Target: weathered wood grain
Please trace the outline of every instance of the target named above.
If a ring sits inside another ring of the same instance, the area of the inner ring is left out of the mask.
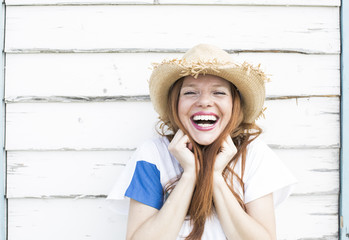
[[[106,196],[110,191],[113,185],[133,151],[25,151],[7,151],[7,192],[6,196],[9,198],[74,198],[78,197],[83,198]],[[294,191],[295,195],[319,195],[338,194],[339,188],[338,149],[277,149],[276,152],[296,177],[298,181]]]
[[[8,210],[9,217],[8,220],[8,239],[16,240],[21,239],[33,239],[42,240],[47,239],[56,240],[60,239],[71,240],[121,240],[125,238],[126,217],[113,214],[111,206],[103,199],[77,199],[74,200],[70,199],[18,199],[9,201]]]
[[[292,5],[301,6],[340,6],[340,0],[309,0],[305,1],[299,0],[190,0],[127,0],[106,0],[102,1],[90,0],[33,0],[6,0],[6,5],[56,5],[54,4],[63,5],[72,5],[79,4],[84,5],[88,4],[101,5],[126,4],[210,4],[215,5],[219,4],[230,5],[281,5],[294,6]]]
[[[91,0],[5,0],[7,6],[13,6],[20,5],[18,6],[29,5],[81,5],[105,5],[124,4],[132,5],[139,4],[154,4],[154,0],[105,0],[101,1]],[[336,3],[332,0],[332,3],[323,1],[328,6],[335,5]]]
[[[150,102],[123,102],[95,103],[84,103],[34,104],[28,103],[21,106],[18,104],[8,104],[7,109],[7,150],[16,149],[34,149],[38,150],[51,149],[69,150],[70,149],[98,149],[133,148],[147,138],[155,134],[155,125],[157,121],[157,116],[152,107]]]
[[[266,141],[276,148],[286,146],[290,147],[295,146],[301,147],[302,146],[324,147],[325,146],[338,147],[340,123],[338,112],[339,112],[339,98],[334,98],[307,98],[275,100],[266,101],[267,110],[265,112],[265,118],[259,119],[258,124],[264,129]]]
[[[146,139],[153,135],[156,131],[153,127],[157,121],[157,116],[150,102],[107,102],[103,103],[21,103],[7,104],[6,133],[6,150],[49,150],[72,149],[104,149],[133,148]],[[296,146],[321,147],[339,147],[339,98],[311,98],[272,100],[266,102],[267,111],[265,113],[267,120],[262,118],[258,122],[265,130],[265,137],[268,143],[277,147],[281,146],[292,147]]]
[[[119,96],[145,95],[149,94],[147,81],[151,73],[151,63],[160,62],[164,59],[171,59],[181,57],[181,53],[77,53],[73,54],[6,54],[6,102],[32,101],[41,97],[45,98],[61,96],[76,97],[80,96],[105,98]],[[340,95],[339,81],[340,67],[339,55],[313,55],[277,53],[236,53],[231,55],[239,62],[247,61],[257,66],[260,62],[262,68],[269,75],[271,82],[267,83],[267,97],[283,96]]]
[[[336,149],[274,149],[275,152],[297,178],[298,182],[295,187],[294,194],[299,195],[316,194],[320,195],[339,194],[339,148]]]
[[[339,8],[325,7],[278,7],[214,6],[176,5],[172,6],[162,5],[151,6],[143,5],[134,6],[122,5],[110,6],[39,6],[35,7],[17,6],[7,7],[6,20],[5,52],[28,52],[32,51],[59,50],[74,52],[79,49],[103,49],[126,48],[157,48],[162,49],[189,48],[200,42],[212,43],[226,49],[263,50],[273,50],[292,51],[310,53],[333,53],[338,54],[340,51]],[[177,17],[180,11],[183,17]],[[208,17],[214,15],[214,18]]]
[[[341,5],[340,1],[336,0],[309,0],[305,1],[299,0],[247,0],[249,1],[241,0],[159,0],[157,1],[161,4],[213,4],[217,5],[219,4],[228,5],[232,4],[233,5],[281,5],[294,6],[292,5],[301,6],[339,6]]]
[[[94,240],[118,240],[125,239],[125,233],[126,219],[117,216],[111,209],[109,204],[103,199],[77,199],[73,200],[69,199],[9,199],[8,204],[9,209],[8,216],[9,223],[8,234],[8,240],[29,239],[34,238],[38,240],[50,239],[53,240],[63,239],[70,240],[83,240],[87,239]],[[337,234],[337,196],[330,195],[326,196],[292,197],[285,202],[277,211],[279,235],[278,239],[288,240],[307,239],[329,239],[324,235],[329,235],[335,237]]]
[[[296,239],[300,240],[311,239],[333,240],[338,239],[338,195],[330,195],[318,196],[309,196],[305,197],[301,196],[297,197],[291,197],[282,205],[276,210],[277,214],[278,239]]]
[[[265,129],[264,137],[299,180],[292,197],[277,210],[279,239],[338,239],[339,149],[339,97],[340,77],[339,0],[302,1],[298,0],[210,0],[206,1],[160,0],[109,0],[97,2],[93,0],[7,0],[6,31],[6,134],[8,221],[8,239],[75,239],[124,239],[126,219],[114,215],[104,199],[135,147],[144,140],[155,134],[153,127],[157,119],[148,98],[147,82],[150,63],[166,57],[176,57],[200,41],[215,44],[230,51],[239,61],[246,60],[261,65],[271,76],[272,80],[267,89],[268,96],[266,118],[258,121]],[[178,18],[178,11],[184,16]]]
[[[85,151],[35,152],[26,152],[28,151],[14,152],[7,152],[8,157],[7,174],[7,198],[14,198],[23,197],[48,198],[61,197],[74,198],[78,196],[83,197],[97,197],[102,195],[106,196],[109,192],[133,151]]]

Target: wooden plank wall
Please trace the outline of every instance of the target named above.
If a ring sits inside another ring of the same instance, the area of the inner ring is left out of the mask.
[[[255,64],[262,63],[262,68],[269,73],[272,81],[267,87],[266,118],[258,122],[265,130],[264,138],[300,180],[291,198],[277,210],[278,224],[278,239],[338,239],[339,152],[340,128],[340,0],[207,0],[129,0],[6,0],[6,35],[5,42],[6,64],[6,126],[8,233],[8,240],[34,239],[41,240],[124,239],[126,218],[115,216],[106,203],[105,198],[118,175],[137,145],[155,134],[154,128],[157,118],[149,101],[147,83],[150,73],[150,63],[179,56],[189,48],[201,42],[215,44],[227,50],[240,61],[246,60]]]

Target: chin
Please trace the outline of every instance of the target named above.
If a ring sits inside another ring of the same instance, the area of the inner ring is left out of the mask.
[[[213,139],[206,139],[208,138],[204,139],[200,138],[201,139],[194,138],[194,141],[199,144],[205,146],[207,146],[213,143],[217,138]]]

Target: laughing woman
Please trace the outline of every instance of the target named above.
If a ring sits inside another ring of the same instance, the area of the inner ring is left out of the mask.
[[[190,49],[180,60],[175,59],[155,65],[149,83],[151,100],[161,120],[161,136],[146,142],[137,149],[109,196],[108,199],[123,199],[126,195],[130,200],[128,216],[127,239],[156,240],[181,239],[194,240],[200,239],[215,240],[276,239],[276,229],[274,208],[288,197],[295,179],[267,145],[257,137],[261,134],[261,129],[254,122],[262,114],[265,95],[264,83],[267,78],[263,72],[246,63],[238,65],[228,53],[214,46],[201,44]]]

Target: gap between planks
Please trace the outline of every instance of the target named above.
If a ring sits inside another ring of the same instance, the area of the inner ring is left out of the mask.
[[[6,198],[9,199],[71,199],[75,200],[82,199],[100,199],[107,198],[108,195],[103,194],[97,195],[87,195],[74,194],[70,195],[42,195],[38,196],[22,197],[16,197]],[[320,197],[329,196],[338,196],[338,191],[336,192],[325,192],[315,193],[295,194],[291,194],[290,197],[312,197],[316,196]]]
[[[188,48],[173,48],[169,49],[161,48],[130,48],[98,49],[51,49],[37,48],[35,49],[9,49],[5,51],[8,54],[35,54],[39,53],[46,54],[44,53],[50,54],[54,53],[58,54],[71,53],[184,53],[190,49]],[[318,52],[301,49],[223,49],[231,54],[246,53],[289,53],[309,55],[337,55],[341,53],[337,52]]]
[[[150,95],[135,95],[133,96],[23,96],[9,97],[5,99],[5,103],[65,103],[77,103],[82,102],[80,103],[99,102],[150,102]],[[296,95],[292,96],[267,96],[265,100],[286,100],[292,99],[315,98],[339,98],[339,95]]]
[[[131,1],[126,3],[120,2],[110,2],[106,1],[102,2],[74,2],[68,3],[70,2],[52,3],[31,3],[27,4],[19,3],[6,3],[6,6],[17,7],[25,7],[48,6],[58,6],[56,7],[63,6],[109,6],[107,5],[113,6],[118,5],[129,6],[133,6],[135,5],[140,6],[144,5],[145,6],[159,6],[163,5],[168,6],[245,6],[268,7],[333,7],[337,8],[341,6],[341,2],[336,3],[332,4],[328,3],[328,4],[324,3],[316,4],[307,4],[305,0],[305,4],[294,3],[290,2],[286,4],[278,3],[263,3],[253,2],[247,3],[249,2],[243,3],[217,3],[219,2],[206,3],[200,2],[196,4],[194,3],[162,3],[158,0],[154,0],[153,3],[139,2],[135,1],[133,2]]]
[[[134,151],[137,149],[135,148],[119,148],[115,147],[117,148],[67,148],[47,149],[9,149],[5,151],[10,152],[52,152],[59,151],[57,152],[66,151],[74,151],[78,152],[87,151]],[[297,149],[340,149],[340,144],[326,145],[284,145],[268,144],[269,147],[273,149],[290,149],[288,150]]]

